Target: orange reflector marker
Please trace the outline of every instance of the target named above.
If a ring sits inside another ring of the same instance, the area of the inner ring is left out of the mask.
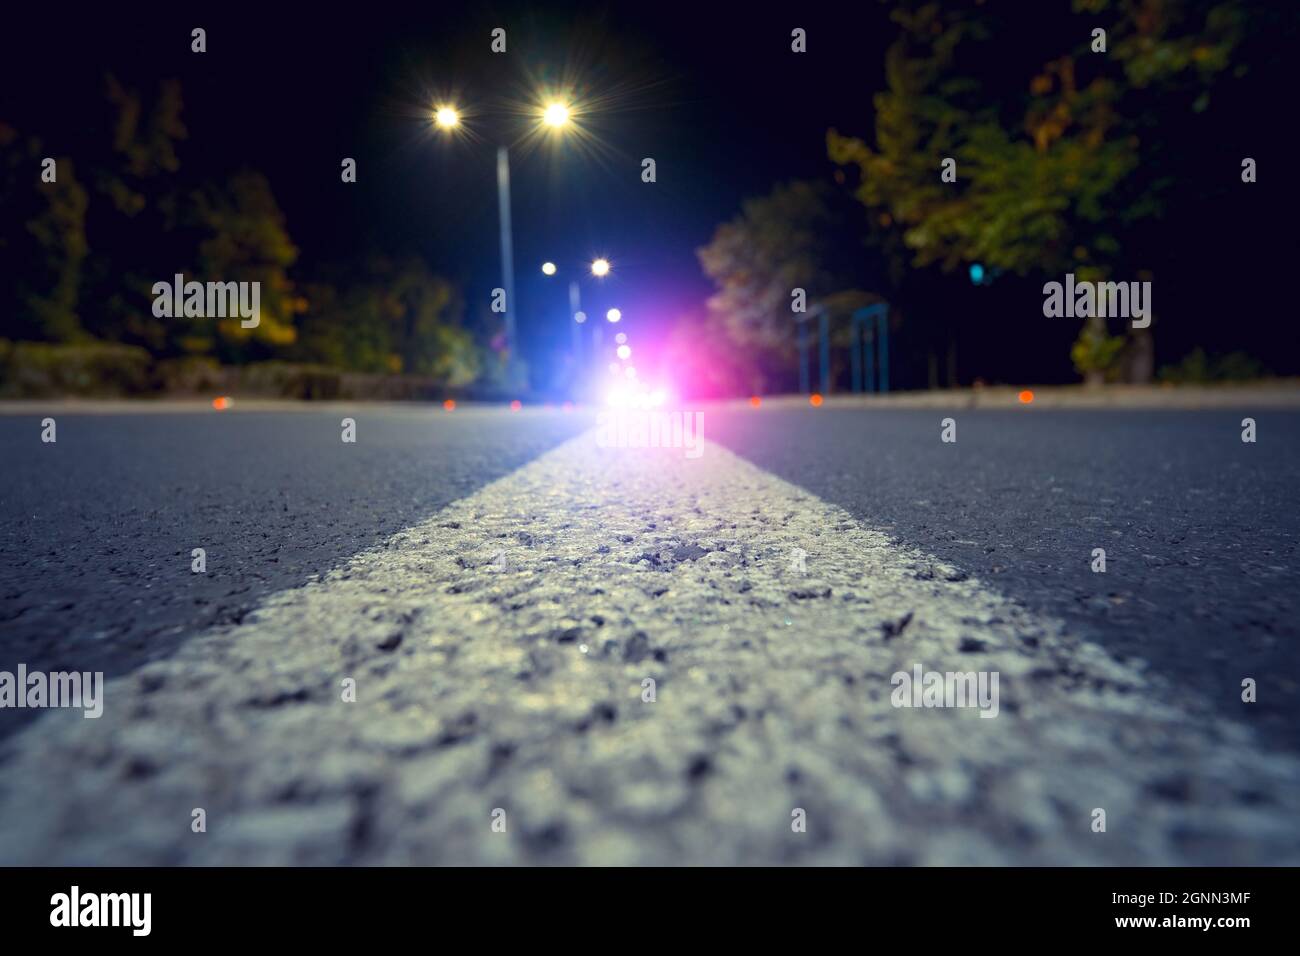
[[[1026,389],[1019,392],[1018,397],[1021,404],[1031,404],[1034,400],[1034,393],[1030,390]]]
[[[456,406],[456,402],[450,398],[443,401],[443,408],[447,411],[451,411],[455,410]]]
[[[213,409],[220,411],[228,409],[232,405],[232,401],[229,397],[221,396],[213,399],[212,403]]]
[[[818,393],[814,393],[809,397],[810,404],[814,407],[820,407],[823,402],[823,397]]]
[[[755,408],[759,408],[761,405],[761,398],[758,396],[752,396],[749,400],[750,405]]]
[[[510,410],[513,412],[518,412],[522,407],[522,403],[518,400],[512,400],[510,404]]]

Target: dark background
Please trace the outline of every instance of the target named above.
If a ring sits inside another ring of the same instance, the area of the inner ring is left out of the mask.
[[[595,316],[618,304],[630,333],[659,336],[682,314],[700,310],[712,287],[694,256],[719,224],[737,214],[740,201],[793,178],[830,178],[825,131],[873,137],[872,94],[884,87],[883,53],[897,32],[883,4],[716,5],[549,3],[462,6],[365,4],[358,7],[255,6],[131,7],[83,10],[54,6],[9,13],[0,60],[4,117],[75,157],[89,101],[101,96],[105,72],[146,90],[166,76],[182,80],[188,141],[182,145],[182,165],[218,171],[250,166],[267,174],[304,264],[345,261],[371,250],[418,254],[461,286],[470,312],[483,311],[499,279],[494,144],[512,143],[514,242],[521,336],[525,357],[533,361],[566,344],[567,281],[597,254],[611,258],[616,274],[598,287],[584,286],[584,306]],[[1199,346],[1212,353],[1245,350],[1278,374],[1299,373],[1288,290],[1298,248],[1293,182],[1294,36],[1252,40],[1240,53],[1251,70],[1215,93],[1215,136],[1194,141],[1200,172],[1225,184],[1216,202],[1173,206],[1151,239],[1171,263],[1155,282],[1157,368]],[[936,307],[959,315],[960,380],[1076,382],[1068,351],[1077,323],[1043,319],[1041,282],[1009,276],[980,289],[957,273],[938,283]],[[978,69],[1028,77],[1047,49],[1067,48],[1101,18],[1072,12],[1068,3],[990,3],[984,8],[1018,39],[989,51]],[[579,100],[595,98],[598,110],[580,118],[600,144],[524,142],[531,118],[503,114],[529,100],[530,88],[575,79]],[[479,141],[447,141],[430,130],[428,107],[446,97],[461,105]],[[897,387],[923,387],[925,342],[909,342],[906,327],[895,342]],[[1242,156],[1258,160],[1260,181],[1246,188],[1239,182]],[[500,25],[508,31],[508,54],[490,53],[490,31]],[[808,30],[808,54],[790,54],[790,29]],[[208,53],[190,53],[190,29],[207,29]],[[357,159],[359,182],[340,183],[341,158]],[[640,182],[640,159],[657,159],[658,183]],[[545,282],[537,268],[547,258],[560,264],[560,276]],[[1287,5],[1260,5],[1271,17]]]

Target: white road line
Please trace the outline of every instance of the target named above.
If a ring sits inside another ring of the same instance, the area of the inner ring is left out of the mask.
[[[1248,729],[1209,718],[1194,702],[1171,701],[1158,683],[925,555],[896,546],[843,511],[709,443],[697,461],[674,451],[601,450],[588,432],[304,588],[279,593],[240,626],[194,639],[175,656],[108,684],[101,720],[53,712],[15,736],[0,781],[0,863],[925,863],[1297,863],[1300,763],[1254,749]],[[985,720],[976,708],[906,709],[891,705],[892,674],[923,671],[999,673],[999,716]],[[208,833],[191,833],[191,810],[207,811]],[[1107,833],[1092,833],[1093,808],[1106,810]],[[493,808],[506,811],[506,833],[491,831]],[[356,702],[340,699],[343,679],[356,680]],[[807,832],[792,832],[794,810],[806,812]],[[642,702],[644,679],[656,681],[656,701]]]

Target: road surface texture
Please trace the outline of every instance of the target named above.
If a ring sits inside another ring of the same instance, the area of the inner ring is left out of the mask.
[[[1300,762],[1275,698],[1294,699],[1296,416],[1260,414],[1260,442],[1243,446],[1235,413],[959,412],[957,444],[940,443],[938,414],[928,411],[718,410],[706,414],[704,453],[601,448],[576,415],[358,410],[358,444],[339,442],[337,413],[64,417],[57,446],[41,446],[34,420],[0,419],[5,461],[3,667],[110,670],[101,719],[62,709],[19,722],[0,745],[0,863],[534,863],[1127,864],[1300,862]],[[894,707],[893,674],[915,670],[998,674],[997,709]],[[190,573],[190,549],[200,545],[223,584]],[[1262,703],[1240,703],[1240,680],[1256,678]],[[1092,547],[1108,548],[1107,574],[1089,571]]]

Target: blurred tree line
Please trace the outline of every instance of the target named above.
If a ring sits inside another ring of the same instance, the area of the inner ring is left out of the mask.
[[[886,56],[884,89],[874,96],[874,136],[860,138],[829,130],[826,144],[836,183],[781,185],[768,197],[746,203],[739,218],[720,227],[698,258],[720,290],[710,304],[711,321],[746,348],[790,353],[795,333],[788,300],[791,286],[813,285],[821,302],[871,291],[892,303],[896,319],[919,325],[927,342],[953,341],[961,316],[944,304],[977,262],[990,277],[1006,273],[1043,283],[1073,272],[1079,281],[1149,281],[1169,264],[1170,205],[1191,206],[1235,182],[1241,170],[1231,166],[1212,179],[1198,173],[1195,162],[1217,135],[1211,120],[1216,92],[1246,73],[1245,59],[1234,55],[1248,38],[1271,30],[1268,19],[1247,14],[1244,3],[1185,0],[1073,0],[1070,26],[1026,42],[1025,8],[1008,5],[930,1],[893,4],[891,16],[899,31]],[[1151,380],[1159,305],[1152,330],[1131,330],[1122,318],[1084,320],[1070,356],[1077,371],[1089,379]],[[840,195],[848,191],[866,216],[858,229],[846,231]],[[956,160],[956,181],[941,180],[941,161]],[[936,355],[930,354],[930,385],[936,385]],[[841,249],[826,249],[838,241],[854,258],[845,264]],[[871,275],[868,262],[878,263],[882,274]]]
[[[410,373],[460,387],[477,379],[484,361],[473,334],[463,324],[463,303],[455,288],[416,257],[394,261],[377,256],[347,267],[321,267],[303,275],[286,220],[264,175],[247,168],[220,179],[187,175],[180,160],[186,134],[179,82],[165,80],[149,98],[109,76],[105,80],[102,108],[89,114],[76,159],[55,153],[55,182],[42,182],[42,159],[49,154],[39,137],[0,122],[0,255],[13,281],[0,288],[0,339],[74,346],[104,343],[140,347],[157,359],[197,358],[231,365],[270,360],[319,364],[357,372]],[[172,281],[177,272],[187,281],[260,281],[260,324],[245,330],[237,317],[155,317],[153,284]]]
[[[843,236],[861,234],[865,217],[827,184],[797,181],[777,186],[768,196],[746,200],[738,217],[720,226],[709,244],[697,251],[703,268],[719,287],[707,304],[709,314],[718,327],[719,338],[745,345],[747,370],[740,385],[746,392],[792,387],[796,348],[793,321],[809,317],[818,306],[842,315],[878,299],[860,287],[868,282],[862,246],[843,242]],[[797,317],[792,311],[792,289],[804,289],[807,311]],[[712,350],[721,358],[736,350],[721,346]]]

